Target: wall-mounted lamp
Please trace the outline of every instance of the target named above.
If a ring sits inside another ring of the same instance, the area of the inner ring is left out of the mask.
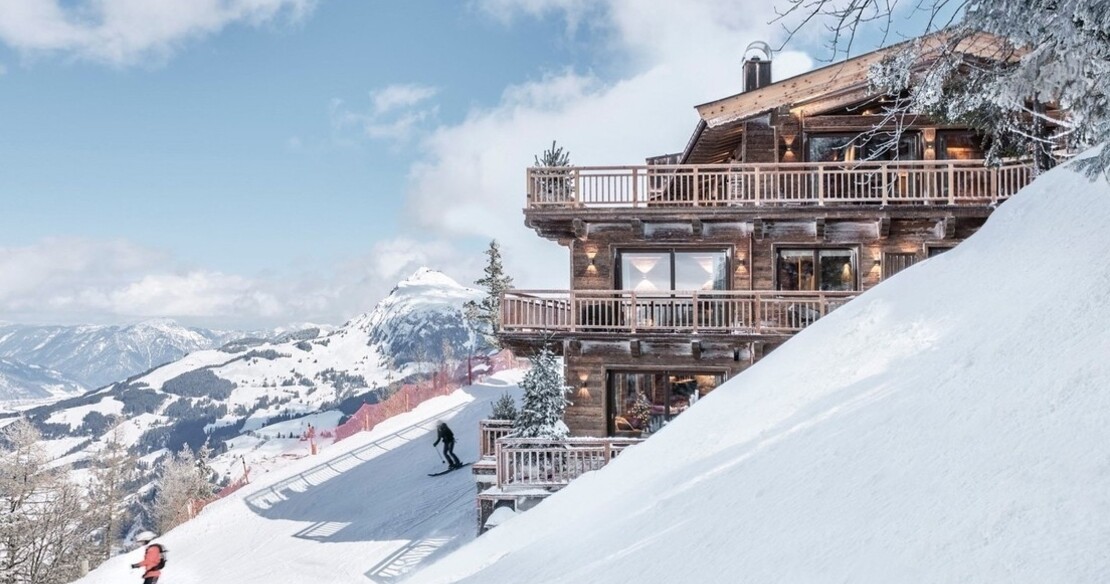
[[[742,257],[738,257],[736,261],[737,261],[738,268],[739,267],[746,267],[747,263],[746,258]]]
[[[881,266],[882,262],[881,257],[876,257],[873,262],[873,266],[877,267]]]
[[[582,402],[588,402],[590,399],[590,394],[587,382],[590,374],[586,371],[581,371],[577,374],[580,381],[580,386],[575,395],[578,400]]]
[[[588,270],[593,271],[597,270],[596,262],[597,250],[592,248],[588,248],[586,252],[586,256],[588,260]]]
[[[934,140],[926,139],[924,141],[924,145],[927,150],[930,150],[934,148]]]

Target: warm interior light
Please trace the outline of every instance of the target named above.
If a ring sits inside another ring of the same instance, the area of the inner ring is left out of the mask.
[[[583,385],[579,389],[576,394],[576,396],[579,400],[584,402],[590,400],[590,393],[587,386]]]

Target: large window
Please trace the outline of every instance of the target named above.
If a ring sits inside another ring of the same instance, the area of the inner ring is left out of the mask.
[[[954,160],[966,160],[981,159],[985,157],[985,150],[982,138],[971,131],[937,131],[937,159]]]
[[[807,162],[844,162],[870,160],[921,160],[920,135],[916,132],[905,132],[900,137],[896,148],[892,147],[893,135],[860,136],[855,134],[818,134],[810,135],[807,140]]]
[[[623,251],[619,253],[620,271],[617,282],[620,289],[641,292],[679,290],[725,290],[729,288],[728,275],[728,254],[726,250],[689,250],[668,249],[655,251]]]
[[[779,290],[802,291],[851,291],[857,289],[857,255],[854,250],[841,248],[816,249],[808,248],[781,248],[776,251],[776,286]]]
[[[658,430],[667,422],[687,409],[723,382],[724,374],[709,372],[688,372],[666,371],[645,372],[639,371],[613,371],[608,373],[609,419],[609,430],[611,435],[626,436],[639,436]]]

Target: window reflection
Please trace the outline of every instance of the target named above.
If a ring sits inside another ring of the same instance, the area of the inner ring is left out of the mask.
[[[700,399],[712,391],[724,381],[724,375],[719,373],[699,372],[690,373],[669,371],[632,372],[612,372],[608,374],[610,390],[610,430],[613,435],[638,437],[658,430],[669,421],[693,405]]]
[[[807,291],[821,290],[826,291],[851,291],[856,289],[857,260],[855,250],[831,248],[833,249],[778,249],[776,256],[776,285],[778,290]]]
[[[726,250],[686,251],[667,250],[646,252],[620,252],[620,289],[640,292],[665,290],[728,290],[728,254]]]

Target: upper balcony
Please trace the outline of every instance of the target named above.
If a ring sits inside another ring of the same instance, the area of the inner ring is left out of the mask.
[[[983,160],[923,160],[760,164],[533,167],[527,171],[527,211],[529,215],[601,213],[619,213],[634,210],[644,213],[691,212],[721,213],[792,208],[903,206],[989,207],[1013,195],[1032,180],[1032,164],[1022,160],[1008,160],[997,166],[987,166]]]

